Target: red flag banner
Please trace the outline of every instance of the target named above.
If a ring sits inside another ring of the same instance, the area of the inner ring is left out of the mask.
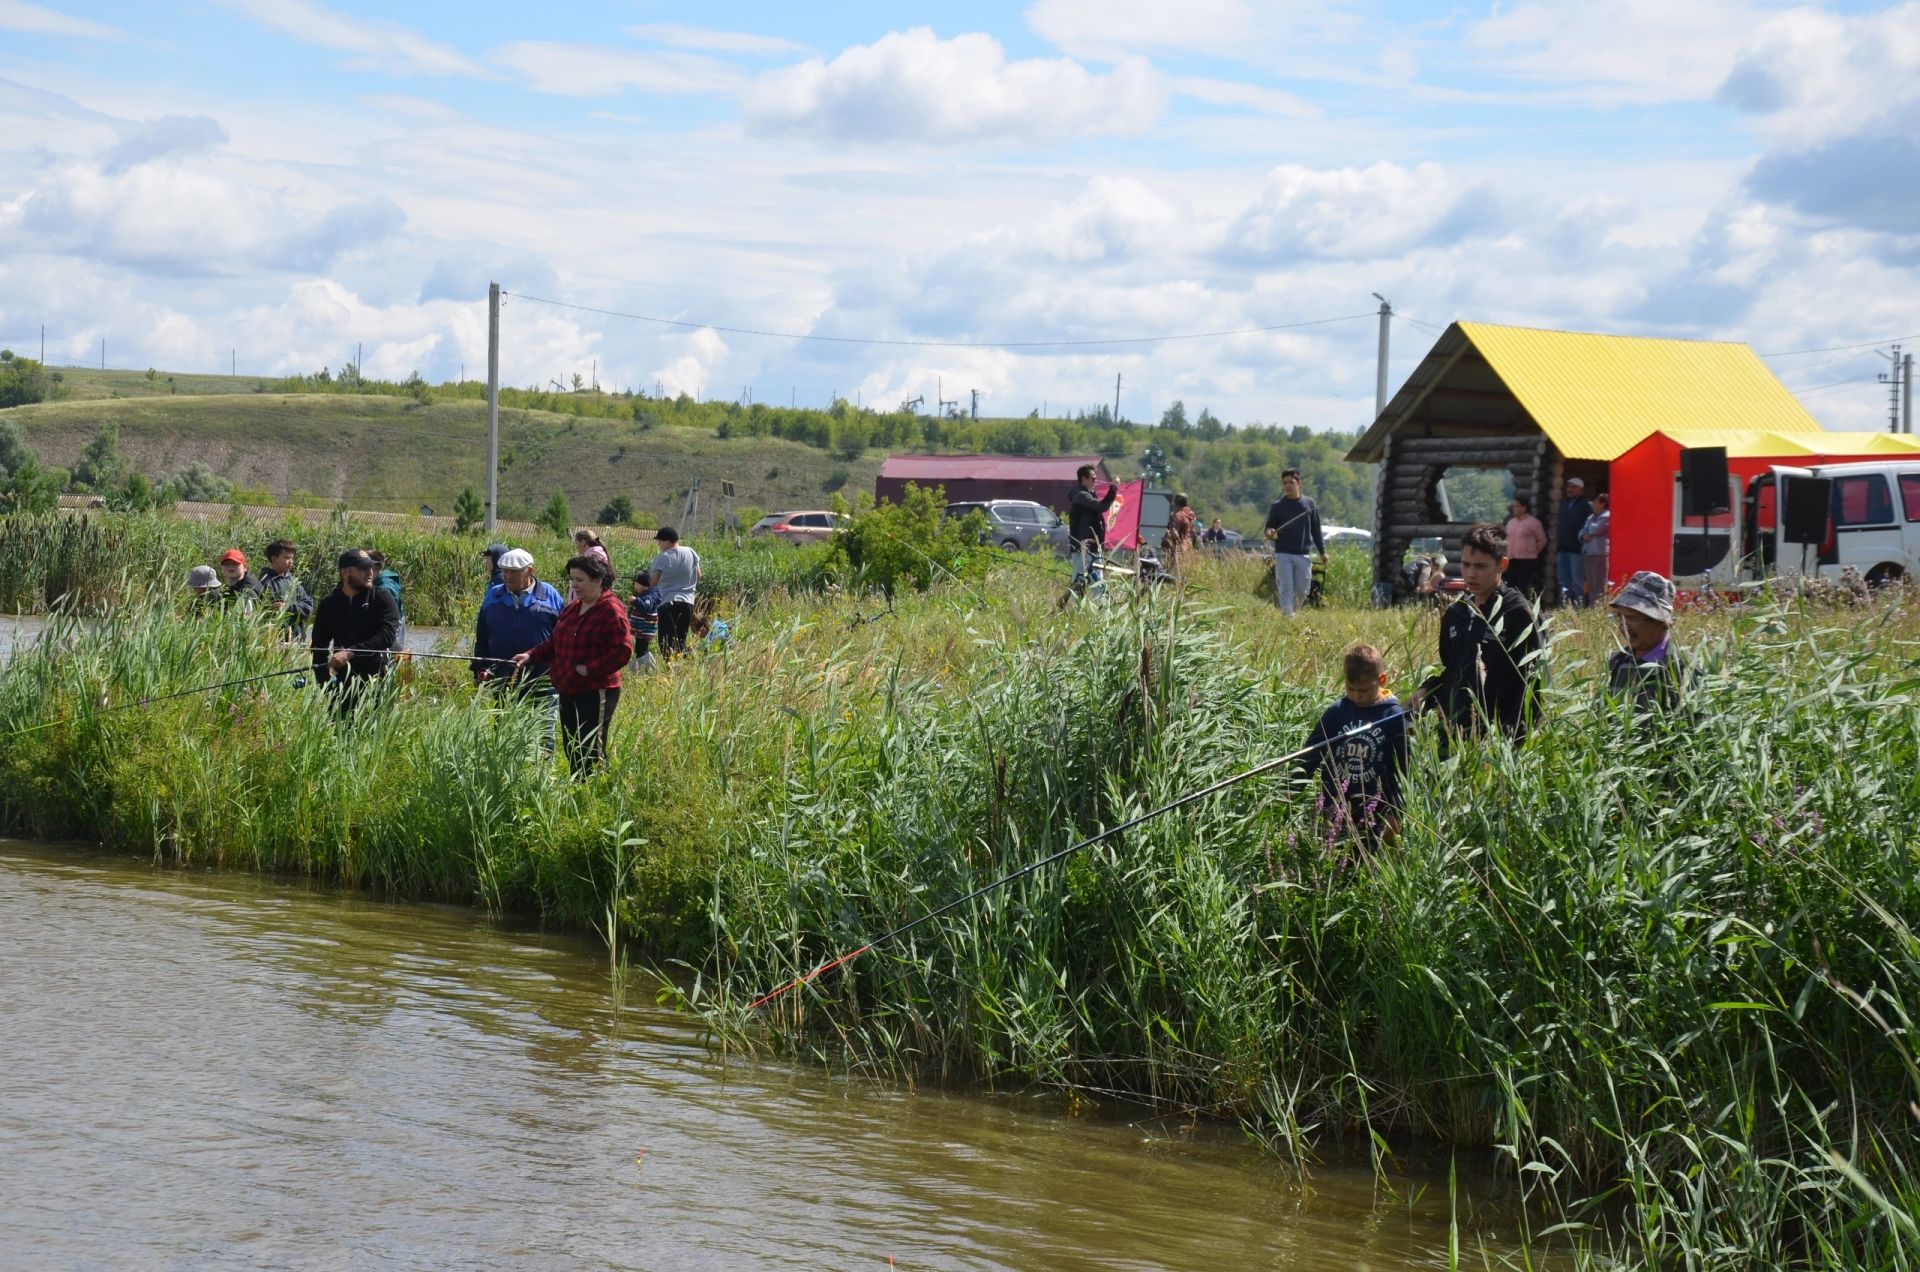
[[[1119,493],[1107,514],[1107,535],[1103,545],[1106,550],[1137,551],[1141,500],[1144,483],[1144,479],[1135,482],[1117,483]]]

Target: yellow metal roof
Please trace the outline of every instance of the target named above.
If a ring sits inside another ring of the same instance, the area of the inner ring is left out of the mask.
[[[1461,322],[1460,329],[1564,457],[1611,461],[1657,430],[1679,439],[1703,431],[1756,432],[1792,435],[1823,432],[1820,425],[1745,344],[1590,334]]]
[[[1794,458],[1847,456],[1852,457],[1885,456],[1891,458],[1920,457],[1920,435],[1897,435],[1880,432],[1828,432],[1792,434],[1752,430],[1691,430],[1680,433],[1662,427],[1659,431],[1688,447],[1725,447],[1729,458]]]

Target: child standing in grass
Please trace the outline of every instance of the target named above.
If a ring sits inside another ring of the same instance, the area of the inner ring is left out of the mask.
[[[1324,712],[1307,741],[1311,751],[1304,762],[1308,775],[1319,771],[1329,812],[1339,829],[1350,826],[1368,837],[1397,835],[1400,824],[1401,779],[1407,767],[1406,711],[1389,689],[1382,651],[1370,644],[1354,643],[1343,654],[1344,695]]]

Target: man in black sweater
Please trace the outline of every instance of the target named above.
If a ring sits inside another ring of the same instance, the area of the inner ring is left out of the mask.
[[[1452,731],[1478,732],[1490,722],[1516,741],[1524,739],[1538,711],[1538,680],[1544,647],[1536,615],[1524,595],[1504,583],[1507,543],[1503,528],[1485,523],[1473,526],[1464,537],[1461,551],[1462,577],[1468,592],[1445,611],[1439,641],[1442,671],[1425,682],[1409,699],[1408,710],[1437,707]]]
[[[1081,465],[1077,471],[1077,484],[1069,500],[1069,532],[1073,564],[1072,593],[1080,593],[1100,583],[1101,555],[1106,534],[1106,513],[1112,506],[1118,494],[1118,483],[1110,483],[1105,496],[1094,494],[1097,472],[1094,465]]]
[[[1561,595],[1574,604],[1587,604],[1593,599],[1586,595],[1582,556],[1583,542],[1580,534],[1593,511],[1592,502],[1586,497],[1584,482],[1580,477],[1568,477],[1563,486],[1563,498],[1556,525],[1556,564]]]
[[[342,713],[352,710],[353,700],[371,688],[386,673],[398,633],[400,615],[392,594],[373,585],[375,563],[366,552],[352,548],[338,558],[339,585],[318,603],[314,615],[310,647],[314,677],[335,694],[335,708]]]
[[[1265,537],[1273,542],[1275,568],[1276,602],[1284,613],[1293,615],[1311,592],[1311,562],[1308,553],[1316,552],[1324,566],[1326,559],[1326,543],[1317,506],[1314,500],[1302,495],[1302,476],[1298,468],[1288,468],[1282,474],[1283,496],[1271,504],[1265,527]]]

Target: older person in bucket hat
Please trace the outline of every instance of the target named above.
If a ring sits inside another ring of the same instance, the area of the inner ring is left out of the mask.
[[[1608,683],[1610,692],[1629,697],[1637,705],[1668,708],[1678,704],[1687,670],[1683,656],[1671,646],[1671,630],[1674,619],[1675,587],[1669,579],[1653,571],[1639,571],[1627,580],[1608,606],[1620,623],[1625,648],[1612,653],[1608,665]]]

